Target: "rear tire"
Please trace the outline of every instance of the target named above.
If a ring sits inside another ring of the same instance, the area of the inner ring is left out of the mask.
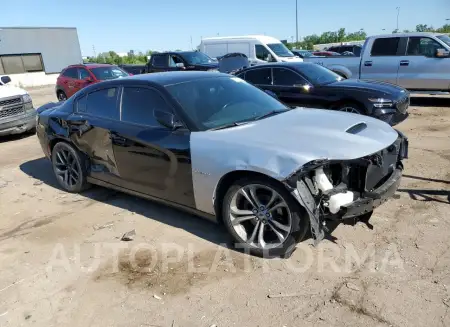
[[[87,175],[86,162],[83,155],[78,152],[77,150],[67,143],[63,142],[59,142],[54,147],[52,151],[52,165],[55,176],[59,184],[65,191],[73,193],[78,193],[83,191],[90,187],[90,185],[87,181]]]
[[[61,101],[59,102],[67,100],[67,96],[64,91],[58,91],[57,93],[57,97],[58,101]]]
[[[300,205],[284,187],[276,182],[269,179],[257,177],[239,179],[231,185],[224,197],[222,209],[223,221],[228,231],[231,235],[237,248],[245,250],[254,255],[262,257],[289,257],[295,249],[297,243],[303,240],[308,231],[309,222]]]

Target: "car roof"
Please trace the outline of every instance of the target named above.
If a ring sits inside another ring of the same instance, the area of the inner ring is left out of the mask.
[[[115,65],[108,64],[94,63],[85,63],[81,64],[78,64],[70,65],[66,68],[77,67],[83,67],[83,66],[87,68],[93,68],[104,67],[117,66]]]
[[[149,84],[156,84],[161,86],[165,86],[183,83],[191,81],[211,78],[228,77],[232,77],[231,75],[217,72],[195,71],[174,71],[170,72],[164,72],[158,73],[142,74],[116,79],[105,81],[100,84],[104,85],[107,83],[111,85],[122,84],[131,84],[135,81],[141,82],[149,82]]]
[[[202,41],[213,42],[218,42],[230,40],[257,40],[261,42],[266,44],[273,43],[281,43],[279,40],[273,37],[268,36],[264,35],[246,35],[242,36],[238,36],[216,37],[211,37],[203,38]]]
[[[316,65],[315,63],[307,62],[277,62],[275,63],[270,63],[252,66],[239,71],[239,73],[246,71],[255,69],[260,68],[265,68],[263,67],[269,68],[286,67],[296,69],[296,68],[300,69],[303,67],[311,66],[312,65]]]

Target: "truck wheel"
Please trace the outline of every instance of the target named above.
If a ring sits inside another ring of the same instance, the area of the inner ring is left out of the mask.
[[[62,91],[58,91],[57,94],[57,98],[59,101],[63,101],[67,100],[67,96],[66,96],[65,92]]]
[[[255,255],[272,257],[277,256],[287,257],[294,251],[296,244],[304,238],[308,230],[309,220],[302,210],[300,205],[284,187],[268,178],[252,177],[238,180],[229,188],[223,200],[223,220],[225,225],[235,242],[235,247],[246,250]]]

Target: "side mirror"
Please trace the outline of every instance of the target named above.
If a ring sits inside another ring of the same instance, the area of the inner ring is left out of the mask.
[[[176,63],[176,67],[179,68],[184,68],[185,67],[184,63]]]
[[[450,56],[450,51],[449,51],[445,49],[441,48],[436,50],[435,56],[439,58],[445,58]]]
[[[94,82],[93,81],[92,77],[88,77],[84,80],[87,82],[90,83]]]
[[[157,121],[163,126],[169,129],[174,130],[184,127],[184,125],[178,120],[177,119],[174,114],[164,111],[156,109],[155,111],[154,109],[154,115]]]
[[[266,93],[276,99],[278,99],[277,95],[273,92],[269,90],[265,90],[265,94]]]
[[[11,82],[11,80],[9,76],[2,76],[1,79],[0,79],[3,84],[6,84]]]

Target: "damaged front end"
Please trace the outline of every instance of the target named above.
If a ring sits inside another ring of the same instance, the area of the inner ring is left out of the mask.
[[[408,139],[399,131],[398,138],[389,146],[373,154],[352,160],[315,160],[305,165],[285,180],[285,184],[291,189],[293,195],[306,210],[311,222],[311,231],[316,244],[324,238],[327,220],[340,220],[357,217],[370,212],[393,196],[399,186],[403,168],[402,160],[408,157]]]

